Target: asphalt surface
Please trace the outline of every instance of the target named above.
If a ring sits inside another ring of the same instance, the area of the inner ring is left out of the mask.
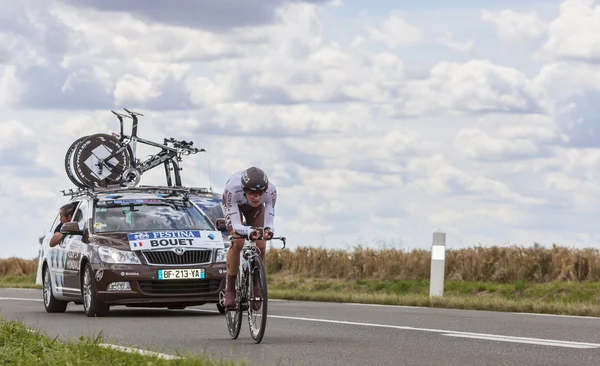
[[[218,313],[214,304],[180,310],[129,308],[119,306],[111,308],[110,316],[105,318],[89,318],[84,315],[82,305],[69,304],[66,312],[61,314],[49,314],[44,311],[41,290],[0,289],[0,318],[21,320],[31,328],[43,329],[51,336],[58,336],[60,340],[75,339],[81,336],[95,336],[102,332],[105,343],[152,350],[171,355],[208,352],[212,358],[231,358],[261,365],[542,365],[600,365],[600,318],[553,316],[544,315],[387,306],[270,300],[266,334],[261,344],[254,344],[249,333],[247,318],[244,318],[239,338],[235,341],[229,338],[224,316]]]

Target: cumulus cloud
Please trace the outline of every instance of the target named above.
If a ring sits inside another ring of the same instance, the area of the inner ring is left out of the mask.
[[[474,126],[458,130],[454,140],[454,147],[468,158],[489,162],[501,162],[552,156],[552,145],[567,140],[567,136],[562,134],[552,118],[546,115],[534,115],[521,116],[517,118],[513,116],[505,117],[497,116],[483,119]]]
[[[559,16],[555,19],[551,21],[548,27],[548,39],[542,50],[556,58],[570,60],[581,60],[597,62],[600,61],[600,5],[593,0],[566,0],[559,6]]]
[[[235,28],[254,26],[271,23],[274,21],[276,9],[287,3],[298,2],[294,0],[252,0],[241,2],[226,0],[213,3],[191,0],[181,0],[177,2],[177,7],[159,0],[133,0],[125,2],[116,0],[61,0],[67,3],[80,7],[87,7],[111,13],[129,13],[145,21],[159,22],[176,26],[202,29],[219,32]],[[327,3],[329,0],[303,0],[309,3]]]
[[[397,48],[418,43],[424,40],[424,33],[421,28],[411,24],[404,19],[403,14],[394,11],[385,19],[381,25],[377,27],[373,26],[368,26],[366,29],[369,36],[372,40],[383,43],[391,48]]]
[[[472,40],[464,41],[459,41],[455,39],[454,35],[450,32],[446,31],[443,35],[438,38],[438,42],[439,42],[447,47],[456,51],[463,52],[468,52],[472,50],[474,43]]]
[[[499,38],[504,42],[515,44],[526,42],[531,42],[540,40],[545,34],[547,30],[547,26],[545,22],[539,18],[536,12],[519,12],[509,9],[496,11],[482,10],[481,15],[483,20],[492,24]]]
[[[553,119],[559,129],[567,138],[559,141],[562,145],[586,147],[598,145],[599,124],[598,115],[599,110],[597,102],[600,97],[600,71],[592,64],[577,62],[561,61],[544,65],[533,80],[533,84],[537,94],[540,98],[540,103]]]
[[[433,67],[427,79],[411,81],[403,91],[403,95],[406,99],[405,110],[407,114],[416,115],[435,113],[460,112],[472,113],[495,112],[513,112],[528,113],[535,112],[539,108],[528,78],[521,72],[513,68],[494,64],[489,59],[479,60],[475,59],[465,63],[447,62],[442,62]]]

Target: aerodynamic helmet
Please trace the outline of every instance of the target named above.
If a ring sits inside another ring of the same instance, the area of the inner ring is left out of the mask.
[[[250,167],[243,172],[241,179],[242,188],[246,191],[248,190],[257,191],[266,191],[269,183],[268,178],[265,172],[259,168],[255,167]]]

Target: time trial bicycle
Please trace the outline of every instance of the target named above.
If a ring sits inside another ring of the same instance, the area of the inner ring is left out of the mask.
[[[253,227],[259,234],[258,238],[252,240],[247,236],[230,235],[229,238],[232,245],[234,239],[245,238],[245,243],[240,253],[240,264],[235,284],[236,292],[235,306],[232,308],[224,308],[225,294],[224,290],[219,293],[219,302],[221,307],[225,309],[225,317],[231,339],[237,339],[239,335],[244,311],[247,311],[250,333],[255,343],[259,343],[262,341],[266,327],[268,304],[267,279],[265,266],[260,256],[260,252],[256,245],[256,240],[263,240],[263,234],[264,228],[257,227]],[[284,250],[287,242],[285,237],[274,237],[268,240],[282,240]]]
[[[130,116],[111,111],[120,121],[120,134],[111,135],[102,133],[79,137],[69,148],[65,157],[65,169],[70,180],[80,188],[104,186],[111,184],[119,184],[129,186],[134,186],[138,184],[143,173],[159,165],[164,164],[167,182],[167,186],[172,186],[171,171],[174,171],[175,186],[181,186],[180,167],[178,163],[182,161],[182,156],[207,151],[203,149],[193,148],[193,141],[179,141],[173,138],[165,138],[163,145],[137,136],[138,124],[138,117],[143,114],[124,109]],[[136,158],[136,146],[138,142],[150,146],[161,148],[160,152],[151,156],[143,162]],[[124,135],[123,130],[123,118],[131,118],[133,122],[131,135]]]

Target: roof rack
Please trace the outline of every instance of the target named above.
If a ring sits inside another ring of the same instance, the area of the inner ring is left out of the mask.
[[[68,190],[70,191],[62,190],[63,196],[71,196],[71,199],[82,196],[88,196],[95,199],[98,194],[137,192],[160,193],[168,194],[170,196],[182,195],[184,199],[188,199],[188,194],[206,193],[210,193],[208,189],[199,187],[167,186],[155,186],[143,185],[131,187],[124,187],[117,185],[112,186],[89,188],[80,188],[76,190],[70,189]]]
[[[60,190],[63,194],[63,196],[71,196],[71,198],[75,198],[77,197],[86,195],[92,197],[94,192],[89,189],[85,189],[79,188],[75,190],[72,189],[72,188],[67,191],[68,190]]]

